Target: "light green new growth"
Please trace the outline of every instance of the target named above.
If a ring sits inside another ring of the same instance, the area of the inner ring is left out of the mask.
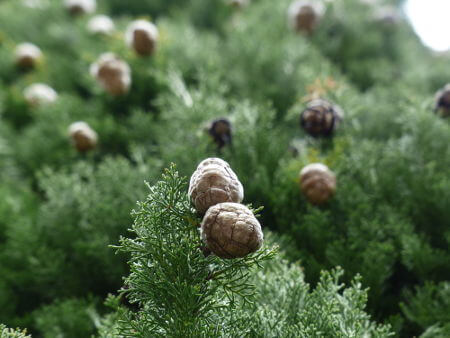
[[[5,325],[1,324],[0,325],[0,338],[24,338],[31,337],[29,334],[28,336],[26,330],[12,329],[6,327]]]

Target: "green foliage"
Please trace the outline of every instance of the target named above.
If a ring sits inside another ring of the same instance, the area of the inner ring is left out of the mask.
[[[45,280],[60,281],[62,287],[56,287],[55,291],[59,293],[64,289],[67,293],[84,293],[84,290],[108,290],[115,286],[121,276],[125,272],[123,264],[118,264],[118,259],[108,247],[109,243],[116,243],[119,237],[125,230],[130,219],[128,210],[134,205],[136,198],[144,192],[140,187],[143,181],[149,174],[147,165],[141,162],[137,167],[133,167],[123,159],[107,159],[95,170],[82,162],[68,175],[64,173],[57,174],[51,171],[44,171],[41,177],[41,187],[46,194],[47,202],[42,205],[39,217],[38,227],[41,231],[41,244],[46,243],[43,247],[50,251],[41,253],[45,255],[53,254],[60,259],[47,266],[47,258],[43,256],[36,268],[41,269],[41,263],[52,271],[45,270]],[[81,270],[80,266],[84,262],[92,262]]]
[[[398,303],[404,296],[401,291],[427,280],[441,281],[448,280],[448,219],[449,183],[446,171],[449,157],[448,150],[449,134],[448,125],[426,112],[416,111],[404,111],[396,117],[402,122],[393,126],[394,131],[388,140],[368,139],[361,116],[361,131],[365,136],[363,140],[358,140],[360,132],[357,128],[353,139],[344,136],[336,139],[332,149],[319,155],[317,151],[309,148],[299,159],[287,161],[279,173],[273,202],[280,230],[290,232],[297,241],[309,281],[316,282],[322,269],[341,264],[350,278],[359,271],[364,277],[363,284],[370,287],[369,305],[377,315],[398,312]],[[330,165],[338,176],[338,190],[334,199],[326,206],[319,208],[308,205],[298,188],[298,173],[302,166],[319,159]],[[378,123],[381,130],[389,127],[389,121],[381,118]]]
[[[445,324],[444,326],[435,325],[427,329],[420,337],[423,338],[444,338],[449,336],[450,334],[450,326],[449,324]]]
[[[367,90],[376,84],[392,87],[394,82],[401,81],[409,86],[409,90],[426,91],[434,91],[447,82],[449,74],[444,64],[448,64],[447,57],[431,54],[422,44],[408,23],[404,13],[399,7],[403,1],[378,1],[372,4],[359,0],[337,0],[329,3],[325,15],[311,39],[315,46],[339,68],[351,81],[354,85],[363,90]]]
[[[23,338],[32,337],[29,335],[27,335],[26,330],[22,330],[16,329],[17,330],[7,328],[5,325],[1,324],[0,325],[0,337],[3,338]]]
[[[44,337],[52,338],[53,337],[71,337],[75,338],[80,337],[88,337],[95,332],[95,323],[99,321],[98,314],[96,313],[95,304],[92,300],[76,299],[70,299],[62,301],[54,301],[51,305],[47,305],[38,310],[35,314],[36,325],[40,332],[42,332]]]
[[[364,90],[372,86],[374,82],[380,82],[387,83],[397,77],[403,69],[398,69],[401,62],[401,50],[397,44],[404,39],[412,40],[413,35],[411,31],[403,32],[405,26],[398,22],[402,19],[395,7],[385,9],[378,6],[369,5],[363,1],[347,0],[341,0],[330,3],[313,39],[314,44],[348,76],[355,85]],[[418,50],[419,43],[415,46]]]
[[[20,238],[26,235],[21,230],[27,227],[34,218],[37,210],[37,199],[30,187],[28,181],[23,178],[19,169],[16,164],[9,142],[11,135],[10,131],[4,125],[0,125],[1,134],[0,139],[0,194],[2,197],[0,200],[0,318],[4,321],[10,323],[10,319],[20,315],[16,312],[16,307],[19,296],[15,291],[15,286],[21,281],[16,272],[25,263],[19,258],[20,254],[11,248],[19,246]]]
[[[145,202],[139,203],[139,209],[134,212],[135,220],[132,231],[136,234],[135,238],[123,238],[118,249],[131,254],[130,265],[132,271],[126,279],[122,294],[132,303],[134,311],[120,305],[120,298],[109,297],[108,304],[117,310],[116,315],[107,316],[100,331],[102,337],[111,337],[117,335],[136,337],[145,337],[150,332],[155,336],[185,337],[228,336],[264,337],[268,336],[299,337],[323,336],[344,337],[359,337],[369,335],[375,337],[386,337],[391,335],[389,326],[376,326],[364,311],[367,295],[362,289],[359,276],[354,280],[351,287],[346,288],[338,281],[343,272],[340,268],[330,273],[324,272],[317,287],[312,292],[304,281],[301,267],[274,256],[274,251],[266,248],[242,259],[223,260],[211,255],[204,255],[198,229],[199,220],[193,211],[187,196],[185,179],[179,177],[172,166],[163,175],[163,180],[149,187],[150,193]],[[257,273],[249,269],[262,263],[264,268]],[[274,236],[268,233],[268,243],[273,242]]]
[[[173,166],[172,167],[163,174],[163,180],[153,186],[149,186],[150,193],[144,202],[139,203],[139,208],[133,213],[135,220],[132,230],[136,238],[122,238],[119,250],[131,254],[130,265],[130,275],[126,278],[123,292],[132,304],[138,307],[138,312],[125,311],[119,321],[121,334],[128,336],[144,336],[149,332],[156,336],[208,336],[216,334],[219,327],[215,318],[220,319],[223,312],[236,307],[236,297],[242,298],[245,304],[255,291],[249,283],[249,268],[273,257],[274,249],[266,249],[240,259],[223,260],[213,255],[206,256],[201,249],[203,245],[198,230],[199,220],[193,210],[186,192],[187,188],[186,180],[179,177]],[[233,335],[234,328],[230,324],[219,328],[224,335]]]
[[[96,169],[85,162],[81,162],[74,166],[71,172],[64,171],[57,173],[49,169],[40,174],[40,186],[47,201],[41,204],[35,219],[20,218],[6,223],[7,239],[0,252],[1,270],[6,271],[0,275],[0,282],[6,286],[0,294],[0,301],[6,305],[2,308],[6,317],[28,312],[39,307],[41,302],[47,302],[56,298],[77,297],[92,293],[102,297],[119,287],[121,278],[127,271],[125,258],[114,254],[113,250],[107,248],[109,244],[118,242],[119,236],[125,232],[130,221],[129,211],[133,206],[139,196],[143,194],[142,184],[145,178],[151,177],[151,171],[148,165],[142,162],[133,165],[123,158],[106,158]],[[11,288],[17,291],[11,295],[7,290]]]
[[[227,56],[224,60],[223,68],[226,79],[234,93],[244,99],[250,98],[256,102],[270,102],[277,111],[279,117],[284,116],[289,108],[308,93],[307,86],[313,84],[316,79],[331,77],[341,82],[341,75],[320,53],[305,37],[297,35],[288,29],[286,16],[290,1],[282,0],[280,1],[259,1],[229,24],[227,38],[222,47]]]
[[[253,281],[259,292],[258,300],[242,320],[242,332],[251,337],[273,336],[294,337],[361,337],[365,336],[378,337],[387,337],[393,335],[388,326],[378,326],[371,322],[369,317],[364,311],[367,295],[366,290],[361,289],[360,277],[355,278],[350,287],[346,287],[338,281],[344,272],[339,268],[330,272],[323,272],[317,286],[312,290],[303,280],[303,272],[298,264],[289,265],[287,261],[279,259],[272,264],[268,265],[254,277]]]
[[[402,305],[402,310],[411,322],[413,322],[418,325],[423,329],[426,329],[435,325],[447,325],[450,321],[450,285],[448,282],[444,282],[437,284],[427,282],[424,286],[415,288],[415,293],[409,292],[406,295],[407,303]]]
[[[256,204],[264,204],[269,202],[268,198],[272,193],[272,183],[280,158],[288,154],[288,136],[276,125],[276,112],[270,106],[264,105],[258,106],[248,101],[239,102],[227,97],[229,92],[221,84],[221,79],[212,78],[202,79],[200,88],[188,87],[174,74],[171,80],[177,99],[170,94],[161,98],[161,109],[166,112],[161,118],[162,127],[156,138],[162,146],[158,155],[167,163],[175,159],[182,175],[189,175],[193,172],[200,161],[205,158],[219,156],[230,162],[231,166],[239,173],[239,177],[245,187],[246,200]],[[210,122],[221,117],[227,118],[232,123],[232,144],[220,151],[208,134],[207,129]],[[186,147],[192,150],[186,152]],[[179,87],[175,88],[178,82]]]
[[[0,318],[10,327],[26,327],[38,336],[87,336],[98,330],[100,336],[113,337],[157,327],[156,335],[189,334],[218,335],[243,336],[386,336],[391,329],[373,324],[364,310],[380,322],[389,322],[399,336],[445,337],[449,335],[448,298],[449,271],[450,137],[449,123],[432,114],[434,92],[450,80],[448,55],[435,55],[424,48],[405,20],[379,20],[379,8],[359,0],[327,0],[327,13],[311,36],[291,32],[286,20],[290,0],[254,0],[244,9],[231,8],[225,0],[160,0],[98,1],[98,12],[111,15],[118,29],[110,36],[93,36],[85,28],[91,14],[72,18],[58,0],[41,0],[42,6],[31,9],[18,0],[0,0],[0,196]],[[285,249],[284,259],[272,258],[258,273],[246,269],[252,261],[224,262],[212,256],[204,257],[198,247],[202,245],[193,223],[200,222],[189,206],[186,194],[172,170],[165,174],[167,181],[153,185],[149,199],[139,205],[131,238],[121,240],[122,250],[131,255],[131,271],[121,295],[107,299],[114,311],[107,314],[100,304],[107,294],[118,289],[129,270],[124,253],[115,254],[108,245],[115,245],[131,223],[130,210],[145,193],[144,179],[152,182],[169,163],[177,163],[180,176],[189,176],[202,159],[216,155],[228,161],[245,187],[245,203],[266,206],[260,216],[262,224],[278,235],[265,234]],[[299,128],[299,116],[307,101],[317,94],[340,105],[346,115],[333,140],[312,139]],[[132,91],[123,97],[110,97],[89,74],[89,65],[108,50],[120,56],[132,69]],[[305,164],[321,161],[337,173],[338,187],[334,199],[322,207],[310,206],[298,188],[298,173]],[[160,35],[156,55],[142,59],[126,46],[123,34],[130,21],[146,17],[157,24]],[[99,134],[99,147],[87,154],[80,154],[71,146],[67,129],[72,122],[84,120]],[[34,70],[20,71],[14,64],[14,47],[27,40],[41,47],[45,58]],[[36,107],[27,105],[22,90],[36,81],[47,83],[60,94],[56,103]],[[209,122],[223,116],[232,122],[232,144],[219,150],[205,130]],[[210,272],[226,268],[230,272],[215,280],[204,281]],[[179,203],[171,209],[158,209],[153,200],[165,206],[174,198]],[[237,296],[235,286],[243,286],[244,297]],[[399,1],[390,0],[379,3],[399,5]]]
[[[225,0],[212,1],[194,0],[187,2],[180,0],[133,0],[126,3],[120,0],[110,0],[107,5],[112,14],[121,15],[126,14],[136,16],[141,16],[144,14],[150,14],[155,17],[170,13],[181,19],[188,16],[195,25],[201,28],[219,28],[223,20],[229,16],[231,12],[231,8],[227,5]]]

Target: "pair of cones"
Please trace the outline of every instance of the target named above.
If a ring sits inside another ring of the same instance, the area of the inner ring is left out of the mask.
[[[263,235],[260,224],[251,210],[241,203],[244,196],[243,186],[227,162],[218,158],[208,158],[200,163],[191,177],[188,194],[198,213],[204,215],[201,225],[201,232],[203,240],[209,250],[219,257],[228,259],[244,257],[260,248],[263,242]]]

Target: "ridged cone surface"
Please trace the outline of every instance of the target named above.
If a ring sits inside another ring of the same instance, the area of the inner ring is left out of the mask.
[[[246,206],[236,203],[220,203],[210,208],[205,215],[201,225],[202,237],[207,246],[213,253],[219,257],[228,259],[244,257],[251,253],[256,251],[262,246],[263,240],[263,235],[260,224],[252,212]]]
[[[189,188],[189,195],[197,211],[202,214],[206,212],[210,207],[219,203],[230,202],[240,203],[243,199],[244,195],[243,187],[236,175],[231,168],[228,163],[218,158],[208,158],[200,163],[196,170],[191,177]]]

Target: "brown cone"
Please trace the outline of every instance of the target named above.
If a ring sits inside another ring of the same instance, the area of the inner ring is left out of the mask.
[[[147,56],[152,54],[156,48],[156,43],[150,36],[146,31],[142,30],[136,29],[133,34],[134,38],[134,43],[133,45],[136,52],[140,55]]]
[[[311,204],[318,205],[324,204],[326,202],[333,196],[336,190],[336,178],[333,172],[330,171],[325,165],[318,163],[313,163],[303,168],[300,173],[300,186],[302,191],[307,199]]]
[[[251,253],[256,251],[262,246],[263,240],[263,235],[260,224],[251,211],[246,206],[236,203],[221,203],[210,208],[205,215],[201,225],[203,239],[208,247],[216,256],[227,259],[244,257]]]
[[[436,94],[435,103],[435,112],[440,116],[444,118],[446,118],[450,116],[450,84],[448,84]]]
[[[314,137],[325,136],[325,137],[330,136],[334,133],[342,118],[342,113],[338,107],[325,100],[319,99],[310,102],[305,110],[301,113],[300,122],[301,127],[309,134]]]

